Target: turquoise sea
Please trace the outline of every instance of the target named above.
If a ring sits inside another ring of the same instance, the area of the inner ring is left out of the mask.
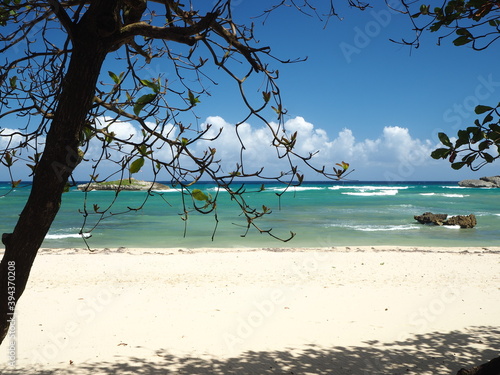
[[[246,183],[245,199],[258,207],[265,205],[273,211],[256,223],[263,229],[273,228],[272,234],[285,237],[291,232],[297,233],[291,241],[284,243],[252,229],[244,238],[246,220],[241,216],[238,208],[225,192],[219,192],[217,207],[217,223],[213,214],[205,215],[191,213],[186,223],[181,219],[183,194],[175,189],[153,193],[141,210],[120,214],[129,207],[138,208],[148,195],[144,192],[121,192],[110,211],[116,215],[107,215],[91,233],[86,241],[91,248],[145,247],[150,248],[168,247],[181,248],[210,247],[218,248],[225,247],[308,247],[396,245],[401,246],[500,246],[500,189],[460,188],[456,182],[309,182],[300,187],[292,188],[280,198],[275,194],[283,191],[283,186],[276,184],[265,185],[265,190],[257,193],[262,183]],[[102,209],[111,203],[116,193],[108,191],[94,191],[86,194],[73,188],[64,195],[60,212],[43,245],[51,248],[87,246],[78,232],[91,230],[99,215],[88,214],[85,227],[83,212],[85,199],[88,212],[93,212],[93,205],[97,204]],[[0,183],[0,233],[11,232],[30,190],[29,184],[21,185],[11,192],[8,183]],[[474,229],[420,225],[412,217],[428,211],[453,215],[475,214],[479,223]],[[196,187],[206,193],[216,194],[215,185],[201,182]]]

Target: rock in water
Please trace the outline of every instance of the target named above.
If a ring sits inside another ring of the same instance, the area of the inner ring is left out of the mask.
[[[472,228],[476,226],[477,222],[476,218],[474,214],[469,214],[471,215],[459,215],[451,217],[443,223],[445,224],[443,225],[458,225],[462,228]]]
[[[494,176],[490,177],[482,177],[478,180],[474,179],[469,179],[460,181],[458,184],[463,187],[477,187],[496,188],[500,188],[500,176]]]
[[[462,228],[472,228],[476,226],[477,222],[476,218],[474,214],[466,215],[461,215],[453,216],[448,219],[448,214],[434,214],[430,212],[426,212],[421,215],[415,215],[414,219],[418,221],[419,223],[424,224],[449,225],[458,225]]]
[[[419,223],[424,224],[429,224],[431,223],[439,225],[443,225],[443,223],[447,218],[447,214],[434,214],[430,212],[426,212],[423,214],[414,216],[414,219],[418,221]]]
[[[137,191],[158,190],[167,190],[171,188],[169,186],[154,182],[142,181],[132,178],[120,180],[107,182],[97,183],[96,182],[83,184],[78,185],[77,188],[82,191],[103,190],[124,191],[122,190]]]

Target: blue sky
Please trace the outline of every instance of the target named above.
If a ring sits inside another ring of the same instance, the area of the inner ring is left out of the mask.
[[[350,177],[362,180],[383,180],[399,177],[403,180],[456,180],[498,173],[498,166],[494,164],[477,172],[467,170],[453,171],[446,161],[434,161],[425,154],[411,160],[395,150],[391,141],[405,146],[412,146],[424,153],[438,145],[437,133],[441,130],[453,136],[458,129],[471,125],[475,117],[473,109],[478,102],[495,105],[499,102],[500,84],[497,44],[481,53],[466,47],[455,47],[450,38],[437,47],[436,34],[425,34],[419,49],[412,49],[389,41],[412,37],[411,23],[406,16],[392,12],[382,4],[363,12],[353,9],[340,9],[342,21],[332,17],[326,28],[315,17],[307,17],[292,10],[271,15],[264,26],[259,25],[257,35],[270,44],[279,57],[308,57],[307,62],[280,66],[280,82],[286,107],[290,118],[301,117],[316,128],[326,131],[329,141],[342,140],[339,133],[347,130],[351,132],[358,150],[368,149],[362,145],[368,141],[379,142],[380,147],[363,156],[347,153],[344,159],[356,170]],[[246,13],[258,13],[258,4],[243,0],[233,11]],[[221,108],[218,114],[229,121],[233,120],[233,114]],[[318,143],[318,149],[325,145]]]
[[[412,38],[411,25],[407,17],[389,10],[384,4],[378,4],[364,11],[340,7],[339,12],[343,19],[331,18],[326,26],[315,17],[308,17],[292,9],[281,9],[270,15],[263,26],[261,17],[254,19],[256,37],[262,44],[272,46],[273,54],[283,59],[308,58],[305,62],[282,65],[275,61],[274,65],[280,72],[279,84],[287,113],[285,126],[291,130],[297,130],[300,137],[299,148],[305,152],[321,150],[315,160],[319,164],[333,164],[342,160],[349,162],[355,171],[348,177],[357,180],[456,180],[498,174],[498,163],[484,168],[478,172],[452,170],[447,161],[433,161],[428,154],[439,145],[437,133],[441,131],[454,135],[458,129],[471,125],[475,118],[473,109],[476,104],[496,105],[500,97],[500,79],[497,44],[482,52],[473,51],[468,47],[456,47],[452,45],[452,38],[446,39],[440,47],[436,45],[436,35],[428,33],[423,38],[420,48],[411,50],[388,39]],[[212,96],[203,100],[195,109],[201,123],[211,123],[229,130],[241,118],[243,107],[233,83],[217,74],[218,86],[209,85]],[[261,147],[266,142],[261,123],[254,119],[247,124],[246,134],[255,147],[249,147],[247,159],[250,167],[262,164],[273,168],[273,153],[270,146]],[[264,2],[240,0],[233,2],[233,14],[236,20],[246,21],[251,16],[257,16],[265,6]],[[218,149],[231,163],[237,155],[233,135],[222,136]],[[89,171],[85,166],[80,166],[75,175],[77,179],[85,179]],[[158,65],[151,65],[151,75],[163,71]],[[303,168],[306,177],[313,180],[319,177]],[[255,89],[260,83],[258,78],[250,87]],[[275,120],[269,111],[269,121]],[[261,93],[255,93],[256,98],[261,98]]]
[[[329,164],[342,160],[349,162],[355,171],[349,178],[363,180],[457,180],[495,174],[499,174],[497,163],[486,167],[477,172],[452,170],[448,162],[432,160],[428,154],[439,145],[437,133],[443,131],[452,136],[459,129],[472,125],[475,118],[474,107],[480,103],[496,105],[500,97],[500,77],[496,45],[485,51],[474,51],[467,47],[455,47],[450,37],[437,46],[437,35],[429,33],[423,36],[421,45],[417,50],[389,41],[413,37],[412,27],[408,17],[389,10],[385,5],[379,4],[362,12],[356,9],[338,8],[343,19],[332,18],[326,26],[315,17],[308,17],[292,9],[282,9],[269,16],[263,26],[261,18],[255,18],[256,37],[265,45],[271,45],[273,54],[283,59],[308,58],[305,62],[275,66],[280,70],[279,84],[288,114],[287,118],[295,129],[304,129],[300,134],[304,143],[313,144],[326,155],[317,161]],[[226,123],[233,124],[241,118],[243,107],[234,94],[233,85],[229,82],[212,88],[213,96],[204,100],[197,110],[202,119],[212,116],[220,116]],[[234,3],[233,17],[244,19],[251,15],[259,15],[262,8],[261,3],[242,0]],[[315,179],[314,174],[302,169],[308,178]],[[257,129],[262,126],[254,120],[250,125]],[[317,131],[326,132],[326,136],[318,137]]]

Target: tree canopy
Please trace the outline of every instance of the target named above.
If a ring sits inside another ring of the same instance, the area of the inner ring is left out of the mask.
[[[247,220],[247,229],[253,227],[272,236],[271,230],[261,230],[254,221],[270,212],[266,207],[252,208],[244,200],[245,187],[232,185],[233,179],[256,178],[281,181],[287,185],[302,183],[298,162],[328,178],[339,178],[346,174],[349,165],[344,162],[328,168],[312,165],[313,152],[303,156],[296,152],[297,133],[288,134],[283,127],[285,110],[277,83],[278,71],[273,65],[289,62],[272,55],[270,46],[260,46],[250,22],[236,23],[231,0],[183,4],[172,0],[150,0],[37,1],[5,0],[0,3],[1,52],[4,57],[0,67],[0,121],[19,125],[0,129],[0,135],[4,145],[0,151],[0,161],[10,172],[13,188],[20,183],[13,174],[13,166],[25,163],[31,170],[32,182],[30,196],[13,232],[2,235],[5,251],[0,270],[0,279],[7,284],[8,265],[16,264],[16,289],[10,295],[5,288],[0,291],[1,339],[7,334],[8,318],[25,287],[36,253],[59,209],[62,195],[72,181],[73,170],[83,162],[93,165],[89,181],[104,181],[111,177],[128,178],[147,166],[152,171],[155,179],[169,180],[186,194],[185,219],[191,209],[204,213],[216,212],[217,195],[208,195],[192,186],[201,179],[209,179],[228,192]],[[208,145],[201,153],[194,150],[193,144],[217,139],[221,131],[212,130],[210,124],[200,128],[193,110],[209,92],[206,83],[215,83],[214,75],[221,72],[230,78],[246,109],[236,126],[235,141],[240,143],[241,153],[230,171],[221,167],[220,151]],[[277,175],[269,175],[264,167],[254,171],[245,169],[245,145],[239,134],[239,127],[252,116],[266,124],[271,141],[261,147],[274,147],[277,159],[284,161],[287,167]],[[306,0],[300,4],[293,0],[275,2],[262,10],[263,17],[279,8],[289,6],[307,14],[324,15]],[[259,83],[259,95],[247,95],[247,85],[253,81]],[[131,122],[140,127],[140,135],[132,136],[124,125]],[[101,166],[106,163],[116,166],[114,173],[100,175]],[[337,14],[331,3],[323,9],[327,18]],[[83,214],[103,215],[102,209],[95,205]],[[157,75],[146,68],[154,62],[163,66]],[[100,150],[97,157],[87,157],[90,148]],[[361,2],[349,0],[350,5],[364,8]]]
[[[497,47],[493,44],[500,39],[500,2],[489,0],[451,0],[444,2],[437,2],[437,5],[430,5],[420,2],[402,2],[406,13],[410,15],[415,33],[414,39],[403,40],[402,43],[419,48],[420,38],[423,33],[427,31],[438,34],[437,43],[441,44],[444,39],[451,38],[454,45],[459,46],[469,47],[476,51]],[[483,117],[476,120],[465,129],[459,129],[456,137],[451,137],[442,132],[438,134],[440,140],[444,147],[436,149],[431,155],[434,159],[446,159],[450,162],[453,169],[460,169],[465,166],[473,170],[478,170],[485,165],[493,162],[500,157],[500,103],[482,103],[475,108],[475,113]]]
[[[9,266],[16,264],[16,289],[0,288],[0,342],[7,335],[10,317],[25,288],[33,262],[45,236],[60,207],[62,194],[71,182],[73,171],[83,162],[92,164],[91,181],[103,181],[111,177],[128,177],[148,166],[156,179],[170,180],[185,192],[191,208],[205,213],[216,211],[216,198],[192,187],[200,179],[210,179],[231,195],[251,227],[261,230],[254,221],[269,212],[265,207],[256,210],[245,203],[242,187],[233,188],[234,178],[256,178],[281,181],[288,185],[303,182],[298,164],[310,168],[327,178],[337,179],[346,175],[349,165],[345,162],[326,167],[313,165],[313,153],[301,155],[296,151],[297,133],[288,134],[282,125],[286,109],[281,99],[276,65],[293,61],[274,56],[270,47],[260,44],[251,22],[237,23],[231,0],[180,3],[174,0],[101,0],[42,1],[2,0],[0,4],[0,121],[21,124],[12,128],[0,128],[0,136],[5,145],[0,151],[0,160],[10,173],[13,187],[19,183],[12,171],[15,164],[25,163],[31,170],[33,180],[30,196],[13,231],[2,235],[5,251],[0,266],[0,284],[8,285]],[[468,1],[450,0],[434,7],[415,1],[399,0],[403,6],[397,11],[411,15],[416,38],[400,42],[417,48],[423,31],[439,32],[438,41],[453,35],[454,45],[469,45],[476,49],[488,48],[498,39],[500,3],[496,1],[474,0]],[[192,146],[198,142],[217,139],[218,134],[209,126],[199,128],[194,111],[208,93],[207,83],[214,82],[213,72],[221,72],[231,79],[246,109],[236,127],[235,138],[242,150],[231,171],[221,168],[220,150],[209,146],[200,153],[195,153]],[[486,151],[499,146],[498,106],[485,104],[476,108],[476,113],[485,115],[484,119],[459,134],[455,142],[442,133],[440,138],[445,147],[434,152],[433,157],[450,159],[456,169],[465,166],[473,167],[476,159],[488,163],[499,157]],[[239,134],[240,126],[250,118],[256,118],[265,123],[273,141],[264,147],[274,146],[278,159],[286,162],[287,168],[277,175],[268,175],[266,169],[250,170],[245,169],[245,145]],[[303,13],[326,19],[338,16],[333,1],[321,3],[310,0],[275,0],[262,9],[262,18],[282,7],[292,7]],[[138,138],[120,130],[127,121],[138,125],[142,129]],[[150,73],[147,68],[156,60],[169,75]],[[102,176],[99,169],[106,162],[116,166],[116,173]],[[365,10],[370,4],[357,0],[347,0],[349,6]],[[89,159],[87,155],[91,146],[100,149],[99,157]],[[258,96],[250,82],[259,82]],[[458,163],[455,156],[464,151],[465,155]],[[393,8],[395,1],[386,0],[386,4]],[[188,113],[194,121],[184,120]],[[270,122],[271,112],[277,122]]]

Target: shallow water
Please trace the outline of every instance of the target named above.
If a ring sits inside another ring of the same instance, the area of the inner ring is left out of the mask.
[[[97,204],[101,210],[112,202],[115,194],[109,191],[95,191],[87,194],[73,189],[64,195],[62,207],[44,243],[45,247],[86,247],[79,233],[87,233],[89,246],[95,248],[142,247],[314,247],[350,245],[451,246],[498,246],[500,242],[500,189],[461,188],[454,182],[347,182],[334,184],[330,182],[311,182],[290,190],[279,199],[276,194],[283,190],[283,186],[268,184],[261,193],[256,193],[262,183],[246,184],[249,191],[244,198],[257,207],[268,206],[273,212],[256,222],[263,229],[272,229],[273,234],[286,238],[292,232],[297,233],[293,239],[284,243],[252,229],[244,238],[246,221],[226,192],[220,192],[217,208],[217,223],[213,214],[205,215],[191,213],[187,222],[182,220],[182,193],[174,189],[152,195],[141,210],[122,214],[128,207],[135,208],[140,206],[147,196],[145,192],[121,192],[110,212],[119,215],[106,216],[95,229],[91,230],[99,215],[94,214],[93,205]],[[19,187],[8,194],[9,184],[0,184],[1,233],[11,231],[29,193],[29,186]],[[479,224],[473,229],[420,225],[412,217],[428,211],[453,215],[475,213]],[[196,187],[215,196],[215,185],[201,183]],[[85,226],[83,213],[85,198],[89,214]]]

